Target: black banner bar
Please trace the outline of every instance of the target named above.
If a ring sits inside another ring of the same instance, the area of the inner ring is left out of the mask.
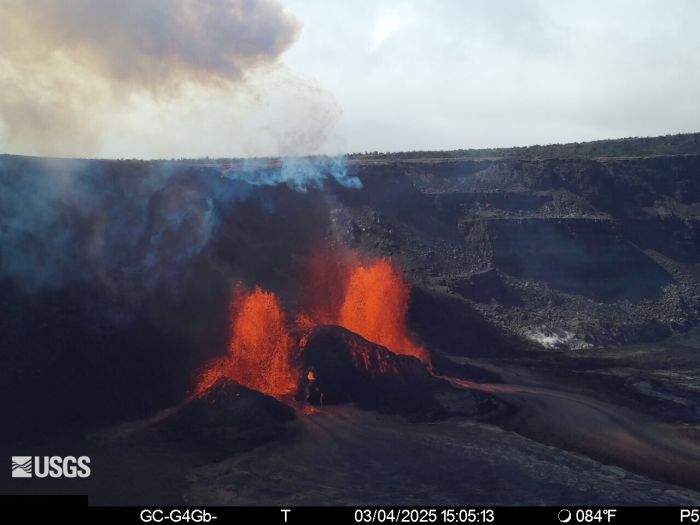
[[[339,524],[496,524],[500,525],[530,523],[546,525],[613,524],[621,525],[646,523],[681,524],[700,524],[700,507],[637,507],[593,506],[529,507],[435,506],[413,507],[400,505],[389,507],[364,506],[342,507],[217,507],[200,506],[160,507],[110,507],[90,506],[86,496],[2,496],[0,502],[5,511],[10,506],[20,508],[24,522],[46,523],[67,520],[72,523],[108,523],[161,525],[181,524],[188,525],[210,524],[214,525],[248,523],[304,525],[316,522]]]

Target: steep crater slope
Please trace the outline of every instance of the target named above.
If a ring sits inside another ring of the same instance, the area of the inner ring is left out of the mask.
[[[350,244],[399,258],[421,286],[465,300],[465,307],[474,309],[504,330],[548,348],[575,348],[636,343],[662,339],[697,325],[700,318],[700,156],[691,154],[632,158],[510,159],[438,159],[432,158],[356,160],[358,173],[364,184],[363,192],[342,192],[342,217],[336,224],[338,232]]]

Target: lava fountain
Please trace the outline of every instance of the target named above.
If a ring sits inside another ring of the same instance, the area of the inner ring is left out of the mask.
[[[413,343],[408,334],[406,319],[409,304],[410,288],[399,269],[388,258],[368,259],[361,257],[357,252],[345,249],[323,248],[315,251],[309,259],[307,280],[302,289],[296,324],[297,329],[308,330],[321,325],[339,325],[371,342],[385,347],[393,353],[414,356],[430,367],[429,354],[425,349]],[[227,354],[209,365],[199,379],[195,394],[200,395],[221,378],[229,378],[245,386],[273,396],[284,396],[294,391],[300,378],[299,354],[303,349],[294,344],[287,316],[275,294],[257,287],[252,292],[239,289],[235,292],[231,304],[230,340]],[[365,359],[355,365],[387,372],[380,363]]]
[[[425,363],[430,362],[425,349],[414,344],[409,338],[406,323],[410,293],[410,289],[397,268],[385,257],[354,268],[349,280],[343,303],[339,313],[338,324],[360,335],[370,341],[386,347],[394,353],[414,356]]]
[[[317,325],[332,324],[338,325],[358,334],[372,342],[386,347],[394,353],[414,356],[429,365],[429,356],[426,350],[413,343],[409,337],[406,321],[410,296],[410,287],[403,277],[401,269],[388,258],[368,259],[352,249],[322,247],[314,251],[310,259],[301,302],[301,314],[297,315],[297,324],[300,328],[309,329]]]
[[[275,396],[287,395],[296,388],[298,373],[294,363],[295,357],[295,347],[289,335],[287,317],[275,294],[256,287],[252,292],[247,293],[237,290],[232,301],[231,311],[231,335],[227,355],[209,366],[200,378],[196,393],[202,393],[222,377],[227,377],[249,388]]]

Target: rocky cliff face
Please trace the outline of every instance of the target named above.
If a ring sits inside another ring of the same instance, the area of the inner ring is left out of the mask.
[[[337,210],[336,225],[347,242],[401,258],[417,283],[463,300],[505,330],[548,348],[571,348],[634,343],[660,339],[698,324],[700,311],[700,155],[679,155],[635,158],[519,160],[462,160],[358,161],[357,170],[364,184],[363,192],[343,192],[343,210]]]
[[[624,158],[547,160],[372,157],[351,158],[346,175],[362,180],[361,189],[341,177],[323,177],[302,188],[286,181],[275,165],[237,177],[234,163],[199,162],[79,161],[0,156],[0,415],[19,433],[148,414],[183,399],[203,363],[227,350],[231,285],[240,282],[274,291],[290,312],[303,294],[313,251],[321,243],[341,243],[375,256],[390,255],[403,265],[413,286],[408,323],[419,344],[448,353],[478,356],[510,355],[522,349],[571,349],[659,340],[698,325],[700,318],[700,154]]]

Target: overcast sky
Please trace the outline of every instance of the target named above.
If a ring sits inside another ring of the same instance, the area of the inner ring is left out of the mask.
[[[295,154],[507,146],[700,131],[700,2],[692,0],[433,0],[429,1],[229,0],[176,1],[0,0],[0,151],[30,154],[115,157],[179,157]]]

